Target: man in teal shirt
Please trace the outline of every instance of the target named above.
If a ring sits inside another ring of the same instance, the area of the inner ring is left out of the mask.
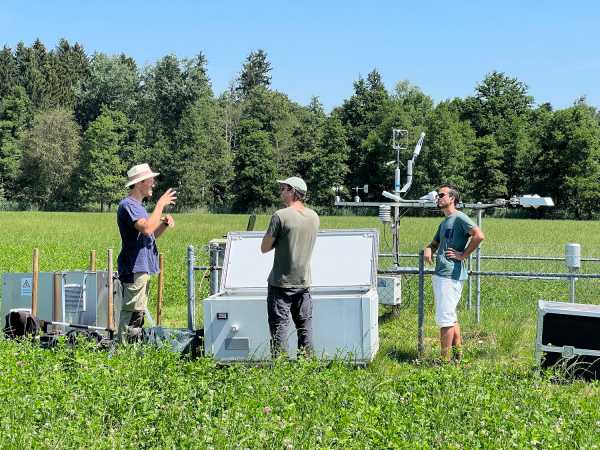
[[[441,356],[444,361],[450,361],[450,348],[453,348],[456,359],[460,359],[462,342],[459,325],[457,319],[456,308],[461,297],[463,285],[468,276],[465,267],[465,261],[484,239],[484,235],[468,216],[456,209],[461,197],[457,187],[450,184],[442,184],[437,191],[437,206],[444,212],[445,218],[439,226],[433,240],[424,250],[424,257],[426,262],[431,264],[433,251],[437,255],[435,270],[432,280],[434,293],[436,322],[440,328]]]

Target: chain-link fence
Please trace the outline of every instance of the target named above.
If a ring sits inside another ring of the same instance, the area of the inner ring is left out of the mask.
[[[548,246],[532,244],[527,255],[520,253],[522,246],[503,246],[501,254],[487,254],[481,251],[478,271],[475,254],[467,263],[470,275],[469,279],[465,284],[459,310],[460,321],[475,330],[487,330],[486,334],[495,336],[495,345],[509,351],[534,339],[537,304],[539,299],[566,302],[573,301],[580,303],[599,304],[598,289],[600,285],[600,258],[585,256],[581,258],[581,268],[576,272],[570,272],[567,268],[564,255],[550,254]],[[391,254],[383,251],[379,259],[379,276],[396,276],[401,278],[401,303],[396,308],[423,314],[418,319],[418,353],[423,353],[425,318],[433,318],[433,307],[431,281],[432,268],[423,266],[419,272],[419,253],[400,253],[400,268]],[[380,291],[380,295],[390,295],[391,291]],[[554,244],[552,250],[557,250]]]

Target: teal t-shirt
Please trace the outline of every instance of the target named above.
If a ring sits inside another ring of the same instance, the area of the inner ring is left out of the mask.
[[[439,246],[436,252],[437,256],[435,271],[436,275],[457,280],[466,280],[468,276],[466,270],[464,261],[458,261],[446,258],[445,253],[448,248],[452,248],[457,251],[462,252],[465,248],[470,237],[469,232],[472,228],[476,226],[472,220],[464,213],[457,211],[443,220],[439,226],[434,238],[439,244]]]

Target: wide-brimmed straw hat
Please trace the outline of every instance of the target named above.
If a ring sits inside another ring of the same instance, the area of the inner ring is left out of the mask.
[[[128,179],[126,186],[127,187],[131,186],[141,181],[145,180],[149,178],[158,176],[160,173],[153,172],[150,167],[147,163],[143,163],[132,167],[127,173]]]

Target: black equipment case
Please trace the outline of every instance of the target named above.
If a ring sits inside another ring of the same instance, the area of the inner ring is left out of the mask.
[[[566,375],[594,379],[600,378],[600,305],[579,304],[539,300],[538,305],[538,313],[536,347],[536,355],[542,367],[563,367]]]

